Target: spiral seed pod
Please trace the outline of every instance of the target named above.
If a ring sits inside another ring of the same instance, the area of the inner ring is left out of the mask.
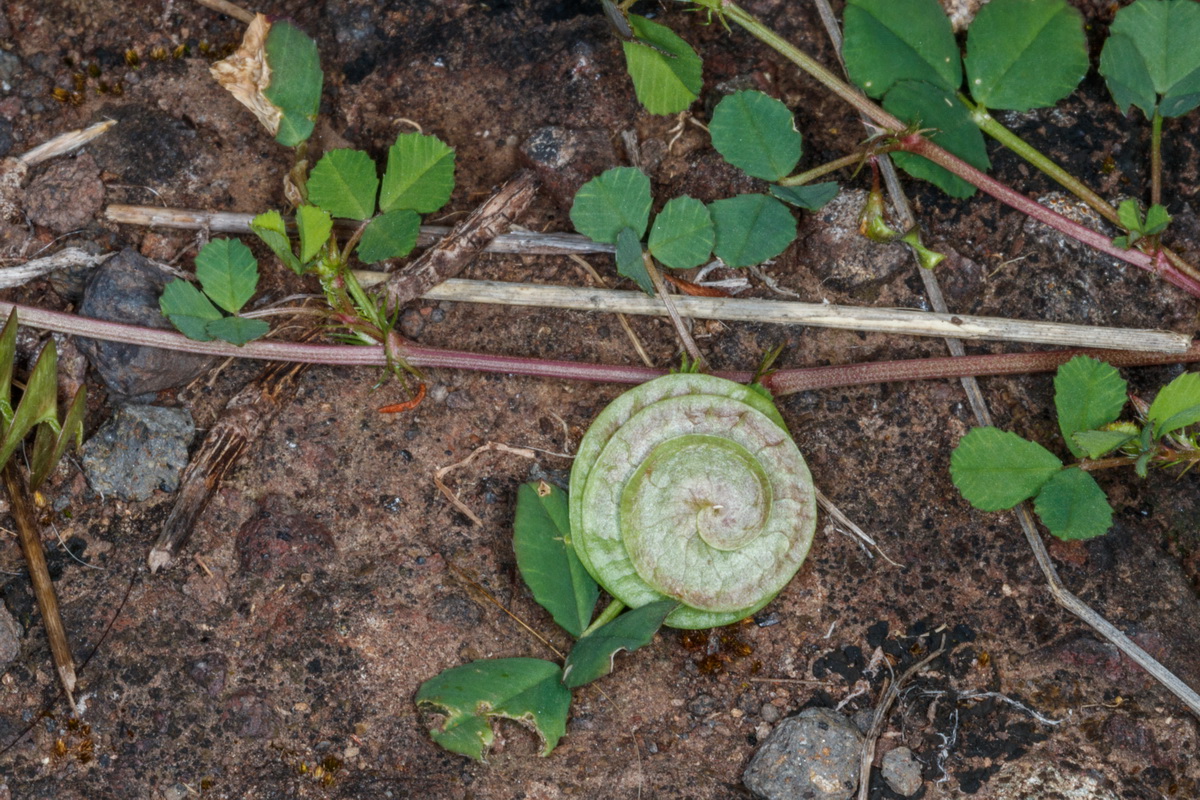
[[[705,374],[676,374],[654,380],[622,394],[599,415],[582,440],[571,474],[569,502],[572,546],[587,570],[610,594],[631,608],[667,598],[681,601],[665,624],[679,628],[705,628],[729,624],[762,609],[790,580],[804,560],[811,545],[816,521],[815,493],[808,468],[770,399],[752,388]]]

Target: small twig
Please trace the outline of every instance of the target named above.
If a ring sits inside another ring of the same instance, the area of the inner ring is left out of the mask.
[[[246,24],[250,24],[254,19],[254,14],[236,5],[228,0],[194,0],[197,4],[234,18]]]
[[[76,671],[53,583],[50,577],[26,481],[15,461],[11,460],[2,469],[3,481],[9,497],[10,511],[16,525],[19,543],[27,564],[29,577],[46,632],[58,676],[72,710],[76,707],[73,695],[76,684]]]
[[[868,800],[871,769],[874,758],[875,747],[890,708],[903,686],[935,659],[945,652],[944,641],[943,645],[912,666],[886,688],[876,708],[872,723],[863,740],[860,758],[860,775],[858,791],[858,800]]]
[[[495,605],[551,651],[560,659],[564,658],[564,654],[559,650],[546,638],[502,604],[495,596],[477,581],[470,577],[467,573],[452,562],[447,560],[447,566],[461,578],[468,582],[470,586],[479,592],[489,601]]]
[[[643,252],[642,256],[645,269],[655,289],[656,297],[660,304],[661,311],[668,316],[685,351],[694,363],[702,368],[706,366],[706,361],[703,356],[678,311],[675,298],[668,292],[664,281],[659,273],[649,252]]]
[[[66,248],[50,256],[29,260],[13,266],[0,268],[0,289],[7,289],[22,285],[57,270],[73,268],[95,268],[113,257],[116,253],[93,255],[79,248]]]
[[[438,468],[433,475],[434,484],[453,506],[466,516],[476,525],[481,525],[482,521],[469,507],[464,504],[446,484],[443,479],[450,472],[468,465],[478,456],[485,452],[496,451],[508,453],[536,461],[536,456],[533,450],[526,448],[517,448],[498,442],[488,442],[472,452],[469,456],[455,463]]]
[[[116,120],[105,120],[83,129],[70,131],[59,135],[19,156],[18,159],[29,168],[45,161],[70,152],[83,146],[104,133],[116,124]]]
[[[889,557],[883,549],[864,531],[848,517],[826,496],[818,489],[816,493],[816,499],[821,506],[835,521],[839,525],[846,529],[851,535],[856,537],[870,547],[875,548],[884,559],[897,568],[902,566]]]
[[[521,171],[476,209],[434,248],[428,250],[414,261],[390,276],[382,288],[388,309],[393,309],[419,297],[447,279],[455,276],[471,261],[523,214],[535,196],[538,183],[536,175],[531,171]]]
[[[1141,329],[1126,329],[929,312],[906,309],[866,308],[760,299],[675,296],[672,300],[682,316],[700,319],[788,324],[924,336],[953,337],[974,340],[988,339],[1122,350],[1160,350],[1165,353],[1186,351],[1191,339],[1187,334]],[[427,291],[423,297],[429,299],[663,316],[668,313],[660,301],[641,292],[455,279]]]

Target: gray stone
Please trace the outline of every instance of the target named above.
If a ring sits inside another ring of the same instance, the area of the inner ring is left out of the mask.
[[[770,703],[764,703],[761,708],[760,715],[764,722],[773,724],[781,718],[782,714],[780,709],[776,706]]]
[[[521,153],[525,160],[537,173],[543,189],[564,208],[569,208],[577,191],[585,182],[618,163],[609,132],[604,130],[581,130],[559,127],[545,127],[535,131],[522,145]]]
[[[901,746],[888,751],[882,758],[881,775],[893,791],[906,797],[912,796],[922,787],[923,783],[921,764],[909,748]]]
[[[188,448],[196,429],[187,410],[148,406],[129,405],[119,409],[84,446],[82,462],[85,473],[93,489],[101,494],[127,500],[144,501],[157,489],[173,493],[178,487],[180,476],[188,461]]]
[[[127,248],[98,269],[89,281],[79,311],[81,316],[154,328],[175,330],[159,309],[159,297],[170,278],[135,251]],[[80,337],[77,341],[79,347],[113,394],[124,399],[183,385],[209,368],[214,360],[207,357],[118,342],[99,341]]]
[[[880,244],[863,237],[859,232],[859,217],[867,199],[867,192],[859,190],[844,190],[818,212],[804,215],[798,234],[802,254],[820,254],[819,258],[809,259],[823,287],[863,300],[872,300],[880,291],[882,286],[900,272],[911,268],[912,258],[906,246],[898,243]]]
[[[58,233],[63,234],[85,227],[94,221],[102,208],[105,195],[104,185],[100,179],[99,169],[91,155],[85,152],[74,158],[56,160],[33,179],[25,193],[25,209],[31,221]]]
[[[8,94],[13,91],[16,76],[22,68],[21,59],[16,54],[8,50],[0,49],[0,93]]]
[[[789,800],[794,797],[815,800],[849,800],[857,787],[862,735],[844,715],[827,708],[811,708],[780,722],[753,757],[743,776],[744,785],[761,800]]]
[[[3,604],[0,604],[0,670],[2,670],[18,656],[20,649],[21,629],[16,620]]]

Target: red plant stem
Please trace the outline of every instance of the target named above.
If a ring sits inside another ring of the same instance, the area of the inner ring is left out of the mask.
[[[888,382],[1051,371],[1076,355],[1087,354],[1119,367],[1189,363],[1200,361],[1200,340],[1183,353],[1171,353],[1086,349],[875,362],[776,371],[762,381],[776,395],[833,387]],[[344,366],[384,367],[389,363],[383,347],[256,341],[239,347],[223,342],[197,342],[173,332],[99,320],[0,301],[0,317],[6,317],[15,309],[22,325],[91,338],[209,355]],[[393,353],[415,367],[460,369],[569,380],[631,384],[643,383],[666,372],[660,369],[504,356],[419,346],[393,335]],[[752,372],[717,372],[722,377],[741,382],[752,380]]]
[[[918,134],[910,134],[899,138],[900,149],[923,157],[943,167],[1013,208],[1097,250],[1162,277],[1169,282],[1195,296],[1200,297],[1200,281],[1181,272],[1165,258],[1152,256],[1136,249],[1125,249],[1115,246],[1109,238],[1053,211],[989,176]]]

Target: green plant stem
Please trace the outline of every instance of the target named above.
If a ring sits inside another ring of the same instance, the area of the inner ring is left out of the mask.
[[[780,370],[763,379],[765,386],[777,395],[827,388],[884,382],[1016,374],[1052,371],[1076,355],[1086,354],[1120,367],[1193,363],[1200,361],[1200,339],[1182,353],[1082,349],[892,361]],[[15,308],[19,313],[20,325],[84,337],[214,356],[345,366],[386,367],[389,361],[382,346],[327,345],[259,340],[240,347],[219,341],[198,342],[171,331],[115,323],[0,301],[0,316],[5,317]],[[461,369],[555,379],[628,384],[642,383],[667,372],[661,369],[493,355],[420,346],[401,340],[394,349],[414,367]],[[731,380],[747,383],[753,376],[751,371],[714,373]]]
[[[579,638],[585,637],[595,630],[612,621],[626,608],[625,603],[613,598],[601,613],[582,633]]]
[[[691,0],[695,5],[705,8],[737,23],[753,36],[774,49],[878,126],[898,137],[899,149],[925,157],[1006,204],[1093,248],[1145,270],[1161,275],[1166,281],[1200,298],[1200,277],[1181,271],[1171,259],[1161,255],[1151,256],[1137,250],[1126,250],[1113,246],[1107,238],[1058,214],[991,178],[918,134],[904,134],[905,124],[775,33],[747,12],[728,0]]]
[[[781,186],[798,186],[806,184],[833,172],[844,168],[861,166],[868,154],[857,152],[829,162],[809,170],[780,179],[777,184]],[[872,151],[871,155],[893,151],[895,147],[886,147],[876,151]]]
[[[997,121],[984,106],[975,103],[960,92],[959,98],[969,110],[972,121],[985,133],[1025,160],[1081,199],[1100,215],[1122,228],[1117,211],[1104,198],[1018,135]]]
[[[1151,196],[1150,201],[1151,205],[1160,205],[1162,198],[1162,175],[1161,146],[1163,122],[1163,118],[1156,108],[1152,121],[1151,144],[1151,162],[1150,166],[1151,176]]]

